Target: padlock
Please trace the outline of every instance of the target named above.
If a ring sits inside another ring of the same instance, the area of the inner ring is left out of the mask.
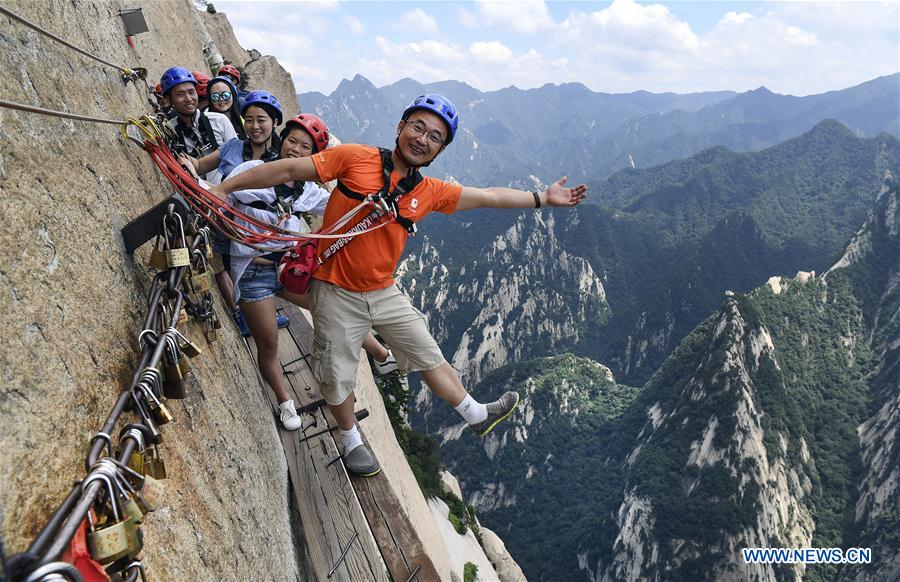
[[[162,425],[166,424],[174,419],[167,407],[160,401],[149,386],[142,381],[134,388],[144,394],[149,411],[150,416],[158,425]]]
[[[151,252],[149,263],[149,267],[158,271],[162,271],[168,269],[168,265],[165,252],[159,248],[160,235],[157,235],[154,245],[154,247]]]
[[[183,354],[189,358],[194,358],[201,355],[202,351],[197,345],[192,342],[182,335],[181,338],[183,342],[180,347]],[[183,358],[178,361],[187,361]]]
[[[177,325],[182,326],[183,326],[187,323],[188,319],[188,315],[186,309],[182,308],[179,312],[179,315]]]
[[[118,454],[121,455],[123,442],[128,438],[132,439],[135,443],[135,447],[130,455],[127,466],[138,474],[143,474],[144,456],[144,434],[139,428],[129,428],[120,432],[119,441],[119,449]]]
[[[139,398],[137,388],[132,391],[132,399],[135,404],[137,412],[141,418],[142,422],[147,428],[149,432],[149,439],[151,443],[157,443],[161,442],[161,432],[158,426],[154,421],[148,407],[144,399]]]
[[[118,463],[110,458],[100,460],[96,463],[94,468],[105,474],[111,481],[115,487],[120,498],[123,516],[130,519],[133,525],[138,525],[143,522],[144,514],[140,508],[134,497],[135,491],[120,470]],[[126,525],[129,530],[129,555],[135,556],[137,552],[131,553],[132,548],[139,543],[136,538],[136,534],[133,533],[133,529]]]
[[[178,362],[178,366],[183,379],[187,377],[188,374],[192,372],[192,369],[189,360],[186,358],[180,358]]]
[[[144,470],[145,458],[145,454],[143,451],[139,451],[135,450],[131,454],[128,461],[127,466],[135,471],[143,474]]]
[[[163,390],[163,394],[166,398],[175,399],[181,399],[185,398],[185,390],[181,368],[178,364],[181,359],[176,337],[177,329],[173,328],[169,328],[165,335],[167,346],[165,358]]]
[[[177,243],[169,240],[168,220],[168,216],[163,216],[163,226],[164,248],[168,268],[184,267],[190,265],[190,251],[186,248],[187,244],[184,232],[183,223],[180,214],[174,213],[174,218],[178,225],[178,229],[177,234],[180,240]]]
[[[103,565],[109,564],[123,557],[129,553],[127,524],[122,519],[116,501],[116,495],[108,476],[97,472],[90,474],[84,481],[82,487],[100,479],[106,483],[110,504],[112,508],[112,520],[96,526],[89,510],[88,515],[90,529],[87,535],[87,543],[89,551],[93,559]]]
[[[189,358],[193,358],[199,356],[202,352],[198,346],[192,342],[183,334],[175,328],[170,328],[165,331],[175,336],[176,340],[180,340],[180,343],[175,343],[181,353]],[[183,360],[185,358],[179,358],[179,362]]]
[[[182,371],[180,364],[183,359],[182,357],[174,363],[167,363],[165,367],[165,379],[163,385],[163,393],[166,398],[171,399],[184,399],[186,395]]]
[[[137,492],[138,495],[145,509],[145,513],[154,511],[160,507],[162,498],[165,488],[161,480],[149,475],[145,475]]]
[[[217,329],[214,321],[208,321],[204,323],[206,324],[205,334],[207,342],[210,343],[217,341],[218,337],[217,333]]]
[[[212,283],[207,258],[199,249],[194,251],[196,266],[192,267],[190,278],[190,282],[192,293],[198,295],[206,293],[210,291],[212,287]]]
[[[155,444],[147,448],[147,456],[145,462],[145,470],[144,474],[158,480],[167,478],[167,474],[164,461],[159,453],[159,446]]]

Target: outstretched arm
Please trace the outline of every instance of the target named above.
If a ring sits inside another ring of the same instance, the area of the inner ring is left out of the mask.
[[[267,188],[291,181],[320,181],[311,157],[285,159],[259,165],[242,173],[227,179],[217,186],[212,187],[209,191],[224,201],[231,192],[239,190]]]
[[[491,208],[536,208],[534,193],[513,189],[500,187],[486,188],[463,187],[456,209],[458,211],[484,207]],[[583,184],[573,188],[564,187],[568,177],[563,177],[549,187],[544,192],[538,193],[541,206],[575,206],[583,200],[587,192],[587,186]]]

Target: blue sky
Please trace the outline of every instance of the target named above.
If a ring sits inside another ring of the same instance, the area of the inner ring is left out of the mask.
[[[293,76],[297,90],[330,93],[342,79],[361,74],[380,87],[408,76],[421,82],[455,79],[487,91],[514,85],[525,90],[548,83],[581,82],[596,91],[627,92],[635,90],[689,92],[727,89],[742,91],[764,86],[776,92],[803,95],[843,88],[900,70],[900,2],[702,2],[692,1],[532,2],[494,1],[446,2],[376,2],[327,0],[318,2],[250,2],[217,0],[216,8],[227,14],[242,45],[275,56]]]

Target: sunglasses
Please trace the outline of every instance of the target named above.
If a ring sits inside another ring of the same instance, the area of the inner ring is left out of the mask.
[[[211,93],[209,97],[212,102],[224,102],[228,101],[232,98],[232,94],[229,90],[216,93]]]

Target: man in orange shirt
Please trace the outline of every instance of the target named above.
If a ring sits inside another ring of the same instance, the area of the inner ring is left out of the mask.
[[[323,182],[338,179],[338,186],[326,206],[323,224],[331,226],[369,194],[381,192],[389,169],[389,193],[404,192],[390,204],[391,212],[373,213],[358,222],[375,225],[394,220],[386,226],[356,237],[319,245],[323,265],[314,273],[310,289],[315,330],[313,368],[325,398],[341,429],[345,464],[355,474],[369,476],[379,473],[381,466],[364,444],[355,425],[353,392],[362,341],[373,327],[394,348],[407,371],[420,371],[430,390],[453,406],[476,433],[483,437],[518,406],[520,396],[512,390],[493,403],[479,403],[465,390],[456,371],[448,364],[427,328],[426,319],[395,286],[393,276],[409,235],[415,231],[415,224],[431,211],[448,213],[476,208],[538,208],[546,206],[575,206],[585,198],[587,187],[565,188],[565,176],[541,193],[500,187],[486,188],[465,187],[418,175],[418,169],[431,163],[455,136],[458,126],[457,111],[451,102],[439,94],[424,94],[413,101],[404,111],[396,130],[395,148],[390,152],[369,146],[346,144],[307,157],[277,161],[261,165],[225,181],[210,191],[223,198],[235,190],[269,187],[291,181],[317,180]]]

